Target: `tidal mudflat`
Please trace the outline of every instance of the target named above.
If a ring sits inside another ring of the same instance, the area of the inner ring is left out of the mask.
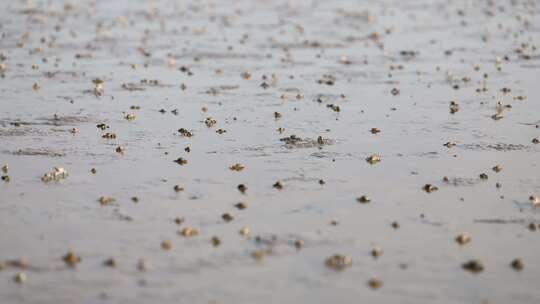
[[[143,0],[87,1],[34,1],[0,1],[0,299],[6,303],[540,303],[540,92],[538,84],[540,73],[540,3],[535,0],[286,1],[242,0],[218,1]]]

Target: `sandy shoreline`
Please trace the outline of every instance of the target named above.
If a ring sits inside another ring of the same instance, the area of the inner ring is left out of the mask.
[[[6,303],[283,303],[304,302],[327,303],[540,303],[540,257],[540,153],[539,26],[540,5],[535,1],[217,1],[113,1],[3,1],[0,10],[0,166],[6,165],[0,185],[0,295]]]

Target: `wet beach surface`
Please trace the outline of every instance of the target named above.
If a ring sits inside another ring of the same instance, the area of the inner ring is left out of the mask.
[[[540,303],[540,143],[539,74],[540,2],[532,0],[493,1],[262,1],[224,1],[122,0],[118,1],[0,1],[0,166],[4,166],[0,183],[0,294],[3,303],[329,303]]]

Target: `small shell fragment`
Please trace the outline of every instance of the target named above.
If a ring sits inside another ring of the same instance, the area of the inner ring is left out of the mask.
[[[58,181],[62,179],[64,179],[68,177],[68,174],[66,170],[62,167],[54,167],[54,170],[51,172],[44,174],[41,179],[42,179],[43,182]]]
[[[22,272],[17,273],[14,277],[14,281],[19,284],[21,284],[25,282],[26,282],[27,278],[26,274]]]

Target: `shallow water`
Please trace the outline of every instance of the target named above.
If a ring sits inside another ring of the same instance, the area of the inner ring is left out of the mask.
[[[9,182],[0,181],[0,262],[25,258],[30,266],[25,269],[8,265],[0,269],[0,294],[6,303],[149,303],[290,303],[294,302],[447,303],[540,303],[540,257],[540,207],[534,207],[528,197],[540,195],[539,146],[531,140],[540,137],[540,92],[537,87],[540,59],[536,44],[540,37],[538,1],[388,1],[120,1],[105,1],[1,1],[0,6],[0,64],[0,165],[9,164]],[[339,272],[325,266],[325,260],[335,253],[352,257],[352,265]],[[69,177],[45,183],[40,178],[56,166],[65,167]],[[61,258],[70,248],[83,259],[75,268],[67,266]],[[486,267],[481,273],[466,272],[460,265],[476,258]],[[199,236],[183,237],[176,232],[188,226],[199,230]],[[459,246],[453,239],[462,232],[471,236],[471,243]],[[92,79],[103,79],[103,93],[95,95]],[[516,258],[522,258],[525,268],[516,272],[509,263]],[[499,121],[492,119],[499,101],[506,106]],[[375,277],[383,282],[375,291],[365,283]],[[98,200],[102,196],[114,197],[115,202],[103,207]],[[23,271],[27,277],[25,284],[17,284],[13,277]],[[279,139],[296,134],[301,141],[290,144]],[[147,258],[149,270],[138,271],[137,262]],[[375,247],[383,248],[383,255],[374,259],[369,252]],[[114,256],[117,268],[105,267],[102,262]],[[449,101],[458,102],[460,111],[450,114]],[[375,153],[382,161],[372,165],[365,159]],[[430,194],[422,190],[426,183],[440,188]],[[372,198],[367,205],[356,201],[362,194]],[[246,167],[239,172],[228,169],[237,162]],[[178,134],[181,127],[193,132],[190,138]],[[171,250],[161,249],[162,240],[172,242]],[[251,230],[249,237],[237,233],[243,226]],[[205,118],[213,117],[218,123],[208,128]],[[211,237],[220,237],[221,245],[213,248]],[[221,214],[230,213],[235,219],[225,223]],[[247,203],[245,211],[233,207],[240,201]],[[116,139],[101,138],[107,132],[116,133]],[[497,164],[504,168],[499,174],[490,169]],[[237,190],[239,183],[248,186],[244,194]],[[176,217],[186,218],[180,226],[173,222]],[[188,161],[183,165],[172,162],[180,157]],[[284,188],[280,190],[271,186],[279,180]],[[125,148],[123,155],[115,151],[119,145]],[[253,252],[266,253],[258,260]],[[109,129],[95,128],[103,122]],[[300,250],[293,243],[304,241]],[[174,185],[185,188],[175,193]]]

